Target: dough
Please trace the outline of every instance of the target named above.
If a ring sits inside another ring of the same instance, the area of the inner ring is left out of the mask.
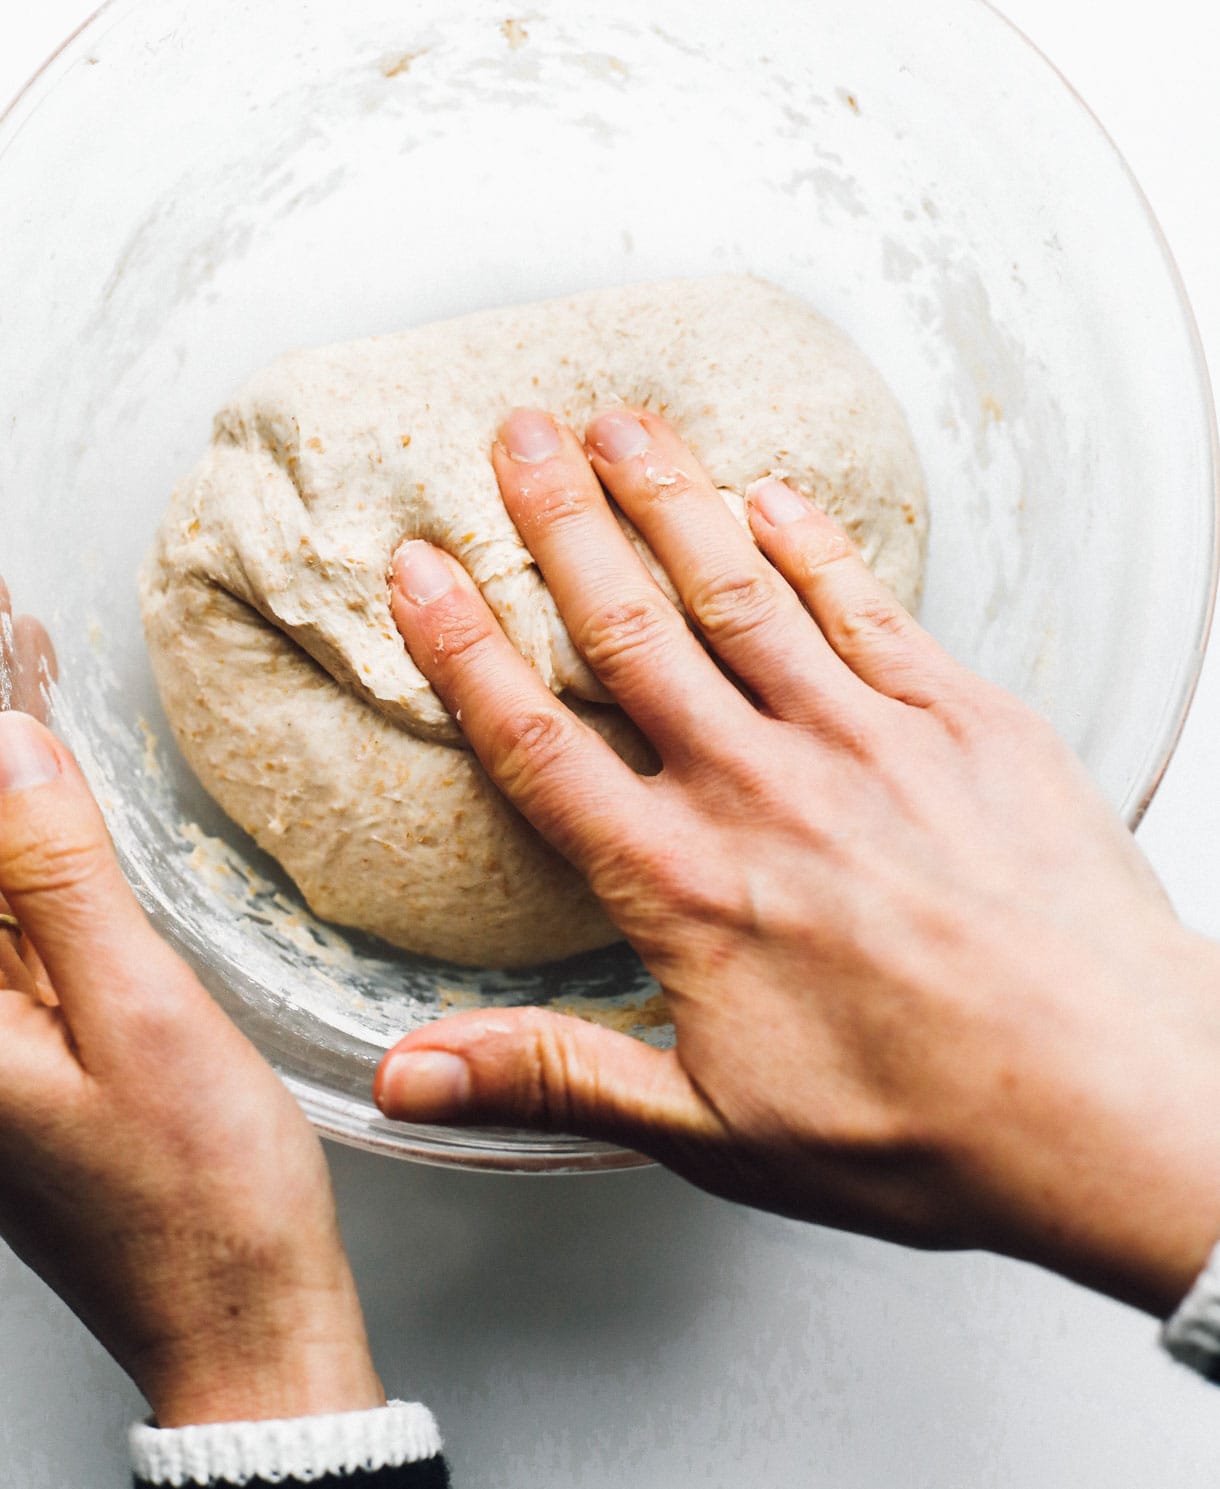
[[[253,379],[217,417],[211,450],[175,493],[140,581],[147,643],[167,714],[181,749],[211,796],[289,872],[318,916],[374,933],[409,950],[472,965],[504,967],[551,960],[609,943],[617,936],[580,880],[497,795],[407,653],[389,615],[386,571],[404,537],[422,537],[452,552],[473,575],[518,650],[637,766],[648,754],[618,711],[604,706],[501,502],[488,455],[499,422],[516,404],[545,407],[580,431],[593,413],[623,402],[663,411],[688,440],[739,518],[747,485],[778,471],[847,525],[876,571],[911,608],[918,602],[925,546],[926,502],[917,456],[895,399],[852,343],[802,302],[762,280],[733,277],[639,285],[471,315],[400,334],[289,355]]]

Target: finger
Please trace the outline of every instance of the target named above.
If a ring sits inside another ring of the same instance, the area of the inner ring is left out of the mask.
[[[689,1078],[674,1052],[657,1051],[631,1037],[574,1018],[531,1008],[460,1014],[413,1033],[390,1052],[377,1072],[373,1094],[384,1115],[398,1120],[427,1123],[512,1125],[610,1141],[661,1157],[686,1144],[712,1142],[722,1133],[718,1117]]]
[[[391,606],[394,620],[416,664],[457,720],[490,777],[515,806],[563,854],[589,877],[592,868],[589,826],[595,824],[594,842],[612,847],[625,839],[643,809],[646,785],[591,728],[580,721],[546,686],[512,646],[472,581],[452,558],[422,542],[413,540],[400,547],[392,566]]]
[[[641,409],[621,408],[602,415],[590,424],[585,440],[593,468],[611,496],[644,537],[674,583],[688,613],[716,653],[773,715],[795,722],[809,722],[830,707],[859,701],[860,685],[828,645],[804,607],[767,561],[692,453],[665,419]]]
[[[903,703],[929,708],[959,687],[966,674],[901,605],[888,588],[871,572],[840,525],[781,481],[772,478],[755,484],[748,493],[750,524],[763,551],[800,597],[834,650],[857,676],[878,692]]]
[[[11,598],[5,581],[0,576],[0,710],[12,708],[16,674],[16,665]]]
[[[40,623],[30,616],[13,617],[10,592],[0,577],[0,709],[14,708],[28,713],[45,723],[48,717],[50,685],[57,679],[57,667],[54,650],[49,637]]]
[[[12,707],[30,714],[44,724],[48,721],[50,705],[50,688],[58,676],[54,649],[45,628],[31,616],[21,616],[13,624],[13,656],[15,664],[12,695]]]
[[[23,953],[25,939],[21,933],[0,925],[0,988],[29,997],[37,996],[34,979]],[[0,914],[6,913],[6,906],[0,897]]]
[[[157,994],[177,959],[152,931],[119,868],[100,812],[68,751],[41,725],[23,713],[0,713],[0,890],[42,961],[74,1032],[91,1036],[104,1032],[116,1017],[107,1000],[112,989],[123,986],[132,997],[142,986]]]
[[[29,937],[18,927],[0,925],[0,986],[34,999],[49,1006],[55,1006],[57,1001],[44,967]],[[0,916],[11,917],[11,908],[0,893]]]
[[[507,420],[493,449],[493,462],[506,507],[535,558],[576,645],[602,682],[666,760],[702,749],[736,712],[744,719],[750,710],[747,702],[719,672],[645,568],[614,515],[577,438],[542,411],[519,409]]]

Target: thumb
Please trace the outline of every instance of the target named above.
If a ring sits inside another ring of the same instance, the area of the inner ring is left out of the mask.
[[[377,1072],[373,1095],[385,1116],[407,1122],[509,1125],[611,1141],[661,1158],[677,1145],[710,1141],[721,1135],[720,1120],[684,1070],[675,1052],[655,1050],[627,1035],[531,1007],[459,1014],[411,1034],[388,1054]]]
[[[90,1017],[101,993],[156,972],[167,952],[145,918],[116,861],[101,813],[69,752],[46,728],[24,713],[0,712],[0,891],[37,951],[71,1025]]]

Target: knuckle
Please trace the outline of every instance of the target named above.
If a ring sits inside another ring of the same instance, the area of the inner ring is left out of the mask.
[[[531,795],[539,782],[549,774],[572,747],[574,723],[566,714],[556,711],[545,711],[516,718],[503,727],[495,745],[495,776],[498,784],[513,799]]]
[[[548,1131],[561,1131],[572,1120],[577,1079],[570,1042],[562,1033],[557,1019],[539,1011],[530,1013],[525,1019],[526,1045],[525,1073],[526,1087],[525,1098],[528,1109],[536,1120]]]
[[[110,866],[109,850],[100,841],[79,839],[56,831],[51,827],[27,836],[6,835],[4,859],[4,876],[6,888],[16,894],[56,895],[76,890],[102,876]]]
[[[640,596],[611,602],[595,609],[579,626],[573,639],[593,670],[605,679],[611,679],[625,668],[658,651],[674,638],[678,623],[676,614],[658,594],[657,598]]]
[[[836,527],[828,530],[818,523],[809,534],[800,534],[802,540],[796,566],[799,578],[807,584],[823,576],[823,571],[839,566],[849,566],[857,560],[857,550],[851,539]],[[798,528],[806,524],[793,524]]]
[[[657,504],[683,501],[702,492],[702,488],[689,473],[671,465],[656,465],[645,462],[639,473],[637,492],[646,501]]]
[[[753,898],[748,878],[732,864],[711,865],[706,855],[697,855],[671,844],[666,848],[658,847],[638,871],[649,887],[651,898],[658,908],[686,923],[704,924],[708,926],[735,928],[750,924],[753,914]]]
[[[562,480],[518,492],[514,503],[515,513],[528,535],[561,531],[571,523],[583,521],[589,514],[589,500],[570,481]]]
[[[973,677],[969,685],[941,701],[938,711],[952,741],[963,748],[983,747],[990,738],[997,738],[1031,751],[1059,741],[1049,723],[1002,689]]]
[[[995,717],[974,696],[964,695],[948,700],[944,700],[938,705],[937,712],[951,742],[962,748],[971,748],[979,742],[995,724]]]
[[[162,995],[161,990],[152,988],[135,978],[125,987],[121,1014],[114,1023],[126,1050],[139,1052],[147,1057],[164,1061],[198,1048],[200,1031],[198,1021],[187,1016],[179,999]]]
[[[862,717],[858,710],[836,709],[827,714],[821,724],[821,730],[843,758],[871,771],[879,770],[884,762],[887,742],[872,718]]]
[[[848,641],[869,641],[880,637],[892,640],[907,640],[913,633],[914,624],[909,615],[891,599],[881,594],[868,594],[855,597],[843,606],[836,619],[836,629],[841,637]]]
[[[430,649],[433,669],[438,674],[446,674],[468,669],[479,662],[496,637],[486,618],[468,608],[453,606],[437,616]]]
[[[713,576],[696,585],[688,597],[688,611],[703,633],[711,639],[733,639],[752,633],[775,619],[777,608],[776,596],[773,587],[763,575],[730,572]]]

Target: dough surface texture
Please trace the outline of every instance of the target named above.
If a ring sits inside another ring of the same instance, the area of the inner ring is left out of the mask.
[[[637,766],[648,756],[582,663],[500,499],[489,456],[498,425],[515,405],[544,407],[580,432],[594,413],[624,402],[663,412],[686,438],[739,519],[749,483],[778,472],[846,525],[875,571],[914,609],[922,577],[928,513],[919,462],[895,398],[850,340],[801,301],[759,279],[731,277],[639,285],[471,315],[394,335],[288,355],[252,379],[217,416],[211,449],[174,494],[140,581],[146,638],[165,709],[181,750],[209,793],[293,878],[316,914],[417,952],[468,964],[505,967],[547,961],[610,943],[617,935],[581,881],[498,796],[404,648],[389,613],[387,570],[401,541],[420,536],[450,551],[471,573],[519,651]]]

